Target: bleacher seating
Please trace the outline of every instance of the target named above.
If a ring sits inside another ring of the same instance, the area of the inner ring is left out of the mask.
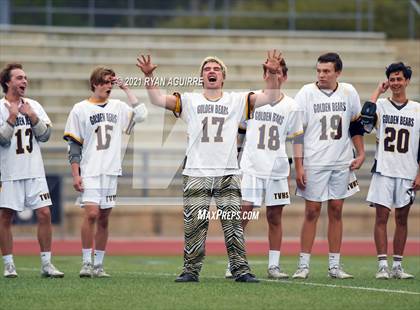
[[[10,62],[22,62],[29,79],[28,96],[37,100],[44,106],[54,125],[52,139],[42,147],[47,173],[63,175],[63,195],[69,214],[75,212],[72,205],[77,196],[72,187],[72,182],[66,153],[67,149],[62,136],[67,115],[74,104],[90,95],[88,79],[93,68],[98,65],[106,65],[114,69],[120,77],[142,78],[142,74],[135,65],[139,53],[152,55],[154,63],[159,65],[155,75],[166,78],[196,76],[202,59],[209,55],[215,55],[224,60],[228,67],[226,89],[244,90],[259,89],[263,86],[261,65],[268,49],[275,48],[282,51],[289,68],[289,76],[285,88],[286,93],[293,96],[303,84],[314,81],[316,59],[322,52],[337,51],[345,63],[341,80],[354,84],[362,99],[366,100],[379,81],[384,80],[384,69],[386,65],[398,59],[401,50],[389,43],[382,33],[250,31],[167,30],[157,29],[103,29],[53,28],[14,26],[0,29],[0,67]],[[134,137],[130,139],[124,160],[124,175],[119,182],[119,197],[136,199],[140,204],[145,203],[144,198],[180,197],[182,186],[181,167],[186,145],[185,125],[180,120],[176,122],[172,114],[150,105],[143,86],[132,86],[141,101],[146,103],[151,115],[145,123],[136,126]],[[375,137],[369,136],[367,140],[368,159],[358,174],[362,188],[361,192],[350,199],[349,204],[355,205],[359,219],[363,218],[364,203],[369,183]],[[409,96],[419,101],[419,73],[417,69],[409,87]],[[200,87],[167,87],[164,91],[183,91],[200,90]],[[112,96],[125,100],[123,92],[116,90]],[[302,201],[298,200],[298,211],[302,211]]]

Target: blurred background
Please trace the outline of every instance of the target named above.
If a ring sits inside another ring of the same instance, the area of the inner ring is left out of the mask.
[[[43,145],[43,157],[54,201],[55,238],[68,239],[78,238],[82,212],[76,204],[77,194],[73,189],[66,144],[62,138],[66,119],[73,105],[90,95],[88,80],[94,66],[105,65],[114,69],[120,77],[128,79],[139,99],[147,104],[150,114],[149,119],[144,123],[137,125],[133,137],[127,138],[123,166],[124,175],[119,180],[119,206],[113,210],[110,235],[112,239],[163,238],[183,239],[181,167],[186,145],[186,127],[183,122],[174,118],[172,114],[151,106],[141,81],[142,75],[136,67],[136,57],[140,54],[150,54],[158,67],[156,75],[167,79],[171,77],[196,77],[202,59],[210,54],[222,58],[229,68],[224,88],[247,91],[263,87],[261,64],[265,60],[267,50],[275,48],[281,50],[289,68],[288,81],[284,86],[285,93],[292,96],[306,83],[315,82],[315,62],[320,54],[331,51],[338,52],[343,59],[344,69],[340,80],[354,85],[359,92],[362,102],[368,99],[377,84],[385,78],[385,67],[394,61],[402,61],[413,68],[413,76],[408,91],[410,99],[420,101],[420,0],[349,0],[345,1],[323,0],[173,0],[141,1],[137,0],[0,0],[0,67],[10,62],[21,62],[29,79],[27,96],[41,102],[53,123],[53,134],[49,142]],[[361,191],[346,201],[344,211],[344,240],[372,240],[374,212],[365,201],[369,183],[374,151],[374,135],[365,138],[368,157],[358,175]],[[292,194],[292,204],[283,212],[284,239],[298,240],[303,216],[303,201]],[[34,220],[30,211],[17,216],[16,237],[35,238]],[[267,230],[264,208],[260,208],[260,218],[247,225],[247,239],[266,240]],[[420,234],[420,212],[418,200],[410,213],[409,238],[418,241]],[[162,86],[163,91],[200,91],[200,86]],[[324,207],[317,234],[320,239],[326,239],[326,209]],[[222,237],[220,223],[211,220],[209,236],[218,239]],[[124,100],[124,93],[116,89],[112,96]],[[296,188],[292,180],[291,193]]]

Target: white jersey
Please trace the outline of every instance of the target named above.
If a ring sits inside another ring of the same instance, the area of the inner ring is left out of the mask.
[[[181,95],[181,112],[180,116],[187,124],[188,146],[186,153],[186,160],[185,164],[184,175],[197,176],[219,176],[236,173],[239,173],[237,158],[237,134],[239,124],[246,114],[247,100],[247,93],[224,92],[222,97],[216,101],[211,101],[205,98],[202,93],[185,93]]]
[[[74,105],[68,117],[65,129],[64,137],[65,141],[70,139],[78,143],[82,146],[82,157],[80,165],[81,173],[81,177],[90,177],[104,175],[121,175],[122,170],[121,165],[122,160],[121,156],[122,138],[123,131],[126,129],[132,116],[132,108],[122,101],[110,98],[107,102],[101,105],[93,103],[88,100],[84,100]]]
[[[376,162],[376,171],[385,176],[405,179],[414,180],[417,174],[419,167],[417,159],[419,146],[420,132],[420,103],[409,100],[406,104],[399,106],[388,99],[379,99],[376,104],[377,106],[377,114],[378,118],[376,126],[377,147],[375,156]]]
[[[329,93],[318,88],[315,82],[304,86],[296,95],[295,99],[300,110],[303,110],[303,125],[305,129],[304,140],[304,164],[305,168],[329,170],[341,169],[349,166],[353,158],[352,142],[349,131],[350,122],[357,119],[361,110],[360,99],[358,94],[351,84],[343,83],[339,83],[336,89]]]
[[[1,175],[1,181],[12,181],[25,179],[45,177],[45,171],[39,144],[33,133],[31,123],[29,118],[19,113],[16,120],[10,146],[6,147],[0,146],[0,157],[1,163],[0,167]],[[27,98],[23,98],[31,107],[38,117],[48,125],[51,126],[51,121],[42,107],[38,102]],[[9,111],[5,105],[7,101],[4,97],[0,101],[0,124],[4,124],[9,117]]]
[[[282,100],[272,105],[269,104],[256,108],[251,119],[247,121],[247,127],[245,145],[240,164],[241,170],[244,174],[252,175],[260,178],[269,179],[279,179],[289,176],[289,163],[286,151],[286,137],[291,138],[303,133],[301,118],[297,110],[297,106],[295,100],[285,95]]]

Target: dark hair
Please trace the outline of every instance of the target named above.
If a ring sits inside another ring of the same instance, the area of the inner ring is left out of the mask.
[[[343,67],[343,65],[342,61],[340,57],[337,53],[329,52],[319,56],[317,62],[322,63],[326,63],[330,62],[335,64],[334,65],[335,71],[342,71]]]
[[[403,75],[404,75],[405,79],[410,79],[412,74],[412,72],[411,67],[407,66],[405,66],[403,62],[399,62],[397,63],[393,63],[386,68],[386,72],[385,73],[388,79],[389,79],[390,74],[395,72],[402,71]]]
[[[280,64],[283,76],[287,76],[288,68],[284,59],[283,57],[280,62]],[[266,74],[267,69],[264,67],[263,66],[264,74]]]
[[[6,66],[0,73],[0,83],[2,87],[4,93],[6,94],[8,90],[8,85],[5,83],[8,83],[11,79],[11,71],[15,69],[23,69],[23,68],[22,64],[18,63],[10,63],[6,65]]]
[[[108,82],[105,79],[106,76],[109,75],[113,77],[115,76],[115,72],[111,69],[106,67],[96,67],[91,74],[90,79],[90,88],[93,92],[95,89],[94,85],[102,85]]]

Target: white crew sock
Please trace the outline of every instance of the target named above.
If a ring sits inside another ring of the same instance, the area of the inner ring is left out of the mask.
[[[340,265],[340,253],[329,253],[329,267],[330,269],[334,267],[336,267]]]
[[[3,260],[4,264],[14,264],[13,258],[13,254],[8,254],[10,255],[5,255],[3,256]]]
[[[299,267],[301,267],[305,266],[309,268],[310,263],[310,259],[311,255],[310,253],[305,253],[301,252],[300,254],[299,263]]]
[[[41,263],[43,265],[49,264],[51,261],[51,252],[49,251],[47,252],[42,252],[40,253]]]
[[[105,256],[105,251],[97,250],[95,250],[94,253],[94,266],[98,265],[102,265],[103,264],[104,254]]]
[[[270,250],[269,251],[269,258],[268,267],[270,268],[272,266],[279,266],[280,255],[280,251]]]
[[[92,249],[90,248],[86,249],[82,249],[82,257],[83,263],[90,263],[91,265],[92,261]]]

